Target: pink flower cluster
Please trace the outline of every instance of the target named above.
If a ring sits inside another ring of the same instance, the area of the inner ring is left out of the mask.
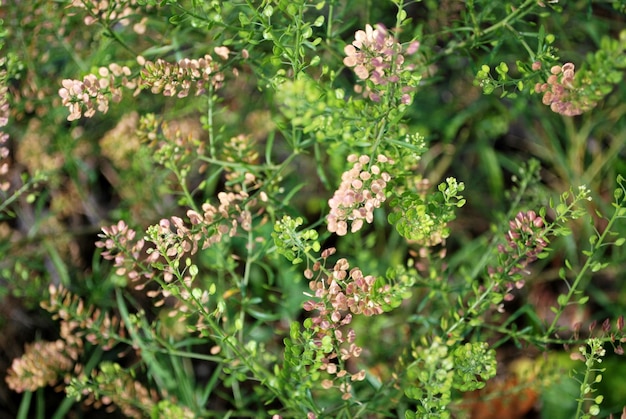
[[[0,191],[6,192],[10,187],[10,182],[5,179],[9,172],[9,152],[8,143],[9,135],[1,130],[0,133]],[[9,117],[8,89],[5,83],[1,83],[0,86],[0,128],[8,125]],[[6,71],[0,71],[0,80],[6,80]]]
[[[575,67],[573,63],[567,63],[562,66],[556,65],[551,68],[550,75],[545,83],[537,83],[535,86],[535,92],[543,94],[542,102],[550,107],[552,111],[567,116],[572,116],[579,115],[593,108],[596,103],[586,98],[582,90],[575,85]]]
[[[83,20],[85,25],[90,26],[100,21],[107,22],[113,22],[122,26],[128,26],[133,16],[141,15],[138,5],[137,0],[119,0],[115,1],[105,0],[72,0],[71,6],[77,8],[85,9],[89,14]],[[145,24],[148,18],[144,17],[140,22],[133,25],[133,30],[138,34],[143,34],[146,29]]]
[[[526,273],[525,268],[531,263],[536,260],[539,254],[547,247],[548,243],[545,237],[545,227],[544,220],[533,211],[519,212],[514,219],[509,222],[510,229],[506,234],[506,244],[499,244],[498,251],[505,256],[503,266],[498,267],[496,270],[491,270],[492,274],[504,272],[506,269],[507,275],[513,275],[522,272]]]
[[[145,254],[144,250],[145,240],[142,238],[135,240],[136,236],[136,231],[130,228],[124,221],[120,220],[117,224],[107,227],[102,228],[103,233],[99,234],[100,240],[95,243],[96,247],[105,249],[102,253],[102,257],[106,260],[113,260],[117,276],[127,276],[132,282],[138,282],[142,277],[148,280],[153,277],[153,272],[143,263],[145,259]],[[143,289],[147,283],[144,282],[135,284],[135,289]]]
[[[163,258],[166,262],[163,266],[163,278],[166,283],[172,282],[175,278],[175,274],[173,266],[180,266],[180,260],[187,254],[192,255],[196,253],[198,249],[198,237],[188,228],[180,217],[173,216],[168,219],[161,219],[158,224],[149,227],[147,233],[146,240],[154,244],[155,248],[147,250],[148,256],[145,261],[151,264],[159,263]],[[190,277],[187,282],[191,281]]]
[[[82,338],[94,345],[99,345],[105,350],[110,350],[119,342],[120,338],[126,338],[126,329],[121,319],[116,315],[99,309],[85,302],[81,297],[73,293],[65,287],[49,285],[50,302],[42,302],[41,306],[49,312],[53,313],[53,317],[60,320],[60,336],[67,346],[80,349],[83,347]],[[78,356],[73,356],[73,359],[78,359]]]
[[[145,61],[141,56],[138,62],[143,65],[141,86],[149,87],[153,93],[157,94],[161,93],[165,96],[176,96],[180,98],[188,96],[191,87],[195,86],[195,96],[202,95],[210,84],[216,89],[222,86],[224,79],[224,74],[219,71],[219,66],[213,59],[212,55],[207,54],[201,59],[183,59],[174,64],[161,59],[154,61]],[[223,46],[214,48],[215,54],[225,61],[228,57],[230,52],[228,48]]]
[[[392,176],[382,170],[378,164],[370,164],[370,158],[365,155],[359,157],[353,154],[348,157],[348,162],[353,163],[353,167],[342,174],[342,182],[328,203],[331,211],[327,217],[328,230],[341,236],[347,234],[348,228],[348,222],[351,222],[351,233],[360,230],[365,222],[372,223],[374,209],[379,208],[386,199],[385,189]],[[377,156],[377,162],[383,164],[393,164],[393,160],[381,155]]]
[[[383,313],[382,302],[389,302],[388,293],[392,290],[388,284],[376,289],[376,277],[369,275],[365,276],[360,269],[356,267],[351,269],[348,260],[342,257],[335,264],[331,272],[326,272],[319,261],[315,263],[312,269],[307,269],[305,276],[310,279],[309,287],[314,293],[316,299],[305,302],[304,307],[305,311],[317,311],[311,322],[311,328],[317,332],[317,344],[321,346],[322,338],[329,336],[333,340],[335,349],[324,356],[321,369],[338,379],[347,378],[351,381],[360,381],[364,379],[366,373],[362,370],[351,375],[345,368],[345,362],[353,358],[358,358],[363,349],[355,344],[356,334],[353,329],[343,330],[345,326],[350,324],[354,315],[374,316]],[[349,399],[351,387],[348,380],[344,380],[338,387],[343,394],[343,399]],[[333,247],[322,252],[322,258],[324,262],[336,251]],[[322,382],[323,388],[330,388],[334,386],[334,380],[327,379]],[[312,280],[315,272],[319,272],[317,278]]]
[[[224,236],[234,236],[239,228],[248,232],[252,227],[252,213],[242,205],[243,201],[253,206],[257,200],[248,200],[248,193],[243,192],[219,192],[218,197],[220,202],[218,206],[207,203],[202,205],[203,214],[190,209],[187,213],[191,225],[187,227],[180,217],[173,216],[168,219],[163,219],[156,225],[149,227],[146,238],[136,239],[136,231],[129,228],[121,219],[117,224],[102,228],[101,240],[96,242],[96,247],[106,249],[101,253],[104,259],[113,261],[117,276],[126,276],[132,281],[137,282],[142,278],[149,280],[153,278],[154,273],[150,266],[163,258],[170,261],[178,261],[185,255],[194,255],[200,247],[204,249],[222,240]],[[165,282],[173,281],[173,271],[166,265],[163,269]],[[145,282],[135,284],[135,289],[143,289]],[[146,247],[146,240],[154,244],[154,248]]]
[[[122,99],[122,87],[134,90],[134,94],[138,94],[140,88],[149,88],[153,93],[168,96],[186,97],[194,85],[196,90],[195,95],[204,94],[208,85],[212,85],[216,90],[222,86],[224,79],[224,74],[218,71],[219,66],[215,62],[211,56],[207,54],[201,59],[183,59],[173,64],[159,58],[156,62],[147,61],[142,57],[138,57],[137,62],[143,66],[140,78],[129,79],[131,72],[129,68],[120,66],[115,63],[99,69],[98,75],[90,74],[84,77],[82,81],[78,80],[66,79],[62,81],[62,88],[58,91],[63,105],[69,108],[70,114],[67,119],[71,121],[78,119],[82,116],[91,117],[98,111],[104,113],[108,111],[109,101],[118,102]],[[214,48],[214,53],[225,61],[228,57],[230,52],[228,48],[223,46]],[[237,74],[236,68],[232,73]]]
[[[223,236],[227,235],[232,237],[236,234],[238,226],[245,231],[249,231],[252,227],[252,213],[244,207],[243,203],[247,201],[252,206],[256,203],[255,199],[249,200],[248,194],[243,191],[238,192],[220,192],[218,195],[219,205],[215,206],[208,203],[202,205],[203,214],[190,209],[187,213],[192,225],[200,227],[195,236],[197,240],[204,240],[202,248],[206,248],[222,240]]]
[[[21,357],[13,359],[11,366],[8,370],[5,380],[8,386],[16,392],[33,391],[45,386],[52,386],[62,379],[66,383],[78,374],[82,373],[82,366],[79,361],[83,354],[86,341],[107,351],[112,349],[118,342],[126,337],[126,331],[122,321],[117,317],[85,303],[83,299],[72,293],[62,286],[49,285],[50,300],[41,302],[41,307],[53,314],[53,319],[60,319],[60,338],[55,341],[39,341],[26,345],[24,353]]]
[[[305,305],[305,310],[310,311],[318,309],[321,315],[312,322],[325,330],[333,326],[349,324],[351,320],[352,314],[364,314],[366,316],[370,316],[383,313],[382,309],[370,298],[370,293],[373,289],[376,278],[370,275],[364,276],[360,269],[354,268],[349,271],[349,264],[346,258],[341,258],[335,264],[330,276],[325,279],[311,281],[309,285],[310,289],[315,292],[315,296],[325,301],[323,302],[308,301]],[[332,308],[326,308],[324,302],[328,302]],[[347,311],[351,314],[342,315],[342,311]]]
[[[122,86],[132,89],[136,88],[136,82],[128,78],[131,74],[130,68],[124,66],[120,66],[114,63],[106,67],[101,67],[98,72],[98,75],[90,74],[84,77],[82,81],[78,80],[66,79],[62,81],[62,87],[59,91],[59,95],[62,100],[62,104],[68,108],[70,113],[66,120],[71,121],[76,120],[84,116],[90,118],[94,116],[97,110],[105,114],[108,110],[110,100],[116,103],[122,99]]]
[[[509,222],[510,229],[506,234],[506,243],[497,245],[500,256],[498,266],[488,266],[488,272],[489,276],[497,279],[493,285],[493,291],[502,293],[502,301],[512,301],[514,297],[513,291],[521,289],[525,286],[525,281],[520,277],[519,273],[530,274],[525,268],[538,258],[539,254],[547,247],[548,242],[545,236],[546,230],[544,220],[533,211],[518,212],[514,219]],[[504,304],[500,303],[496,309],[500,312],[504,312]]]
[[[365,90],[359,85],[355,86],[355,91],[361,92],[372,101],[379,102],[386,86],[390,84],[398,84],[401,80],[400,75],[404,72],[413,70],[413,65],[405,65],[405,59],[402,46],[393,36],[389,35],[387,29],[381,24],[376,25],[376,30],[369,23],[364,30],[360,30],[355,33],[355,40],[344,48],[346,56],[343,61],[346,66],[352,68],[360,80],[370,80],[370,84],[366,85]],[[401,103],[407,104],[411,102],[410,87],[404,86],[402,90]],[[409,55],[415,54],[419,46],[419,42],[415,41],[410,44],[404,52]]]
[[[61,377],[71,372],[76,360],[71,357],[67,352],[67,348],[64,341],[59,339],[55,341],[38,341],[30,344],[26,344],[24,353],[21,357],[13,359],[11,366],[8,370],[5,380],[9,388],[19,393],[26,391],[35,391],[42,387],[55,385]]]

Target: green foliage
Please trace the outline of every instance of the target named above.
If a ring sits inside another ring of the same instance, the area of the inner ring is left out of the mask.
[[[405,418],[430,417],[436,416],[443,417],[450,417],[450,412],[446,409],[452,398],[452,391],[455,374],[454,370],[454,360],[447,345],[436,337],[429,347],[418,347],[413,352],[414,360],[407,368],[407,375],[411,382],[417,382],[419,386],[410,386],[405,388],[406,396],[420,402],[416,412],[407,412]]]
[[[390,205],[396,210],[388,215],[389,222],[395,226],[400,235],[408,239],[427,246],[432,246],[440,243],[450,236],[450,230],[447,224],[455,219],[455,209],[462,207],[465,203],[465,199],[458,193],[464,191],[464,184],[453,178],[448,178],[445,183],[441,183],[438,187],[438,191],[424,196],[414,192],[408,191],[391,201]]]
[[[17,348],[2,348],[13,357],[3,388],[23,394],[17,416],[77,416],[103,405],[129,417],[263,417],[352,418],[375,417],[460,417],[487,403],[537,396],[554,383],[556,372],[528,359],[529,348],[547,359],[565,358],[573,346],[586,369],[572,373],[578,394],[542,393],[546,416],[553,413],[555,398],[582,419],[621,410],[603,386],[614,371],[598,368],[609,346],[621,356],[626,302],[619,281],[626,257],[625,105],[626,34],[615,12],[624,10],[623,2],[608,3],[536,1],[442,0],[366,2],[355,0],[215,0],[41,1],[8,3],[0,7],[0,294],[3,306],[0,329]],[[46,386],[66,391],[66,401],[43,400]]]
[[[316,253],[320,251],[321,246],[318,240],[318,233],[314,230],[307,230],[300,232],[296,231],[298,227],[302,225],[304,221],[301,217],[294,219],[286,215],[282,219],[277,221],[274,226],[274,231],[272,234],[278,252],[284,256],[295,265],[304,261],[304,257],[310,257],[311,251]]]
[[[316,387],[316,382],[320,382],[320,369],[325,352],[329,352],[331,343],[330,336],[321,341],[319,346],[312,344],[314,334],[308,327],[301,331],[301,325],[297,322],[293,322],[290,327],[290,336],[284,339],[285,348],[283,365],[276,375],[282,380],[280,384],[285,392],[290,392],[291,396],[290,403],[293,409],[305,414],[308,409],[314,409],[315,404],[311,398],[311,390]]]
[[[603,395],[592,396],[595,391],[594,385],[602,381],[602,373],[606,370],[603,368],[595,368],[596,364],[601,364],[606,353],[600,340],[595,338],[590,338],[586,345],[579,348],[585,364],[585,371],[581,380],[577,380],[580,384],[580,396],[578,399],[578,405],[575,418],[591,419],[589,418],[596,416],[600,413],[600,405],[603,400]]]
[[[463,392],[476,390],[485,387],[486,381],[496,376],[496,355],[495,350],[489,349],[487,343],[482,342],[473,344],[469,343],[458,347],[453,351],[454,369],[455,374],[454,378],[453,387]]]

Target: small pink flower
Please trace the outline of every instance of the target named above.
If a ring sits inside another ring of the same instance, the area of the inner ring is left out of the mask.
[[[364,155],[359,157],[350,154],[347,161],[353,163],[353,167],[342,174],[342,182],[333,196],[328,202],[330,211],[326,219],[329,231],[341,235],[346,235],[348,231],[348,222],[352,223],[349,230],[354,233],[360,230],[366,222],[370,224],[373,220],[373,211],[381,206],[386,199],[384,190],[391,177],[388,173],[382,171],[378,165],[374,164],[367,168],[369,157]],[[384,158],[385,164],[393,164],[392,160]]]
[[[346,66],[352,68],[359,80],[372,83],[366,83],[365,88],[359,85],[355,86],[355,91],[364,95],[374,102],[380,102],[383,96],[383,91],[387,85],[400,83],[402,79],[401,75],[412,70],[413,65],[405,65],[405,57],[403,53],[403,47],[387,30],[383,25],[379,24],[374,28],[368,24],[364,30],[358,30],[355,34],[355,38],[351,45],[344,46],[344,52],[346,56],[343,61]],[[408,55],[415,54],[419,47],[419,42],[415,41],[409,44],[404,52]],[[410,103],[410,93],[403,87],[403,94],[400,100],[404,104]]]

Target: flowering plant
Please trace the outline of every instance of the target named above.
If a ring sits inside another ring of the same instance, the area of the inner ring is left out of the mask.
[[[99,413],[127,417],[417,418],[436,417],[522,417],[534,413],[553,418],[608,416],[624,410],[623,375],[603,366],[622,363],[625,297],[622,288],[626,213],[624,83],[626,32],[620,32],[621,17],[607,16],[605,3],[546,1],[390,1],[362,4],[353,0],[176,1],[172,0],[44,0],[0,5],[0,237],[0,321],[5,377],[1,403],[13,417],[69,417]],[[610,13],[623,13],[623,2],[615,1]]]

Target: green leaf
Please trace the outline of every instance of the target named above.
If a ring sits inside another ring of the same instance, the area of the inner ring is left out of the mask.
[[[543,45],[545,38],[546,35],[544,26],[542,24],[540,27],[537,35],[538,39],[538,48],[537,53],[539,54]]]
[[[324,24],[325,18],[323,15],[321,15],[317,17],[317,18],[312,25],[312,26],[316,27],[320,27]]]
[[[238,17],[241,25],[244,26],[246,26],[250,24],[250,21],[248,17],[244,13],[240,12]]]

